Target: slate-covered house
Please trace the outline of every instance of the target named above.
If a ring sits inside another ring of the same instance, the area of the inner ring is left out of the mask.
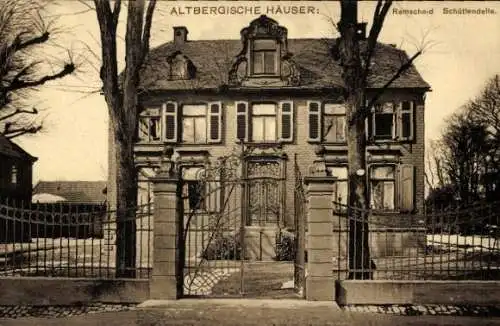
[[[106,190],[107,188],[106,181],[39,181],[33,189],[33,202],[47,202],[42,199],[45,198],[58,198],[63,202],[77,204],[102,204],[106,202]],[[42,195],[51,195],[51,197],[47,196]],[[54,199],[49,202],[55,201]],[[36,200],[41,198],[42,200]]]
[[[281,175],[285,180],[283,186],[268,190],[265,196],[249,194],[247,201],[250,208],[266,207],[264,213],[248,214],[246,224],[249,229],[262,229],[293,228],[294,160],[303,174],[315,161],[324,161],[328,170],[337,177],[335,198],[344,203],[347,199],[347,156],[345,108],[341,94],[342,85],[341,66],[328,54],[335,39],[310,38],[296,39],[288,38],[287,29],[268,16],[261,16],[239,31],[232,40],[189,40],[187,27],[174,27],[173,40],[151,50],[141,75],[142,89],[140,103],[142,110],[135,151],[139,174],[139,198],[151,196],[149,178],[158,165],[165,146],[172,146],[183,168],[183,176],[187,179],[196,178],[194,171],[202,165],[237,148],[241,139],[247,145],[262,148],[249,161],[247,175]],[[369,146],[367,155],[370,203],[373,209],[389,212],[414,212],[422,210],[424,198],[424,95],[431,89],[413,66],[394,82],[375,107],[366,122]],[[387,82],[409,56],[403,51],[389,44],[378,44],[374,56],[369,83],[368,97]],[[111,174],[109,195],[114,197],[113,178]],[[110,151],[110,172],[114,170],[113,156]],[[364,26],[360,25],[360,37],[364,38]],[[114,147],[110,137],[110,150]]]
[[[32,156],[16,144],[3,135],[0,134],[0,198],[5,199],[30,202],[31,200],[32,188],[32,171],[33,165],[37,160],[37,158]]]
[[[37,159],[28,153],[16,144],[0,133],[0,205],[15,205],[19,207],[23,204],[31,202],[32,186],[32,173],[33,165]],[[22,241],[30,241],[29,229],[19,222],[11,219],[7,215],[0,214],[0,242]]]

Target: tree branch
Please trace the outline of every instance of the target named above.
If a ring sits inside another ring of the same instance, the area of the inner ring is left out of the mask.
[[[25,127],[14,129],[8,129],[6,128],[2,134],[7,138],[10,139],[26,134],[31,133],[29,134],[34,134],[38,132],[42,129],[42,125],[37,125],[39,126]]]
[[[154,10],[155,10],[156,0],[150,0],[146,13],[142,39],[142,53],[141,66],[145,59],[145,58],[149,51],[150,38],[152,22]]]
[[[114,28],[116,29],[118,23],[121,7],[121,0],[116,0],[114,6],[113,12],[112,13],[112,17]]]
[[[13,112],[2,117],[0,117],[0,121],[8,119],[16,115],[21,114],[31,114],[35,115],[39,113],[38,112],[36,108],[33,108],[31,111],[27,110],[17,109]]]
[[[13,91],[25,88],[40,86],[48,81],[59,79],[73,73],[75,69],[75,65],[72,63],[67,63],[61,71],[55,74],[51,75],[47,75],[37,80],[31,81],[19,81],[11,83],[6,89],[6,91]]]
[[[363,78],[368,78],[369,72],[370,64],[377,42],[379,35],[381,31],[387,14],[392,4],[392,0],[388,0],[384,3],[382,0],[378,0],[376,9],[374,13],[373,21],[368,38],[367,42],[367,46],[365,58],[365,65],[363,74]]]
[[[38,64],[40,63],[38,62],[32,62],[27,65],[19,71],[16,74],[12,79],[13,80],[9,83],[11,84],[15,84],[20,82],[21,77],[22,77],[28,74],[29,70]]]
[[[40,44],[44,43],[49,40],[50,34],[47,30],[46,32],[45,32],[41,35],[30,39],[24,42],[19,43],[15,49],[16,50],[21,50],[28,47],[33,45]]]
[[[398,70],[389,81],[385,83],[383,87],[379,88],[377,92],[373,98],[370,101],[367,106],[362,108],[363,109],[358,110],[349,123],[351,124],[358,119],[365,119],[370,112],[370,108],[374,105],[390,85],[396,80],[406,71],[411,67],[413,62],[422,54],[422,49],[413,55],[407,62],[400,66]]]

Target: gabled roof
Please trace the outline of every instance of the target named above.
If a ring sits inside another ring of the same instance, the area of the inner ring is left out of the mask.
[[[141,73],[142,87],[148,90],[183,90],[206,89],[218,89],[221,85],[228,84],[228,74],[234,60],[243,48],[242,41],[238,40],[195,40],[177,44],[170,42],[166,43],[151,50],[146,59],[144,67]],[[319,39],[306,38],[302,39],[288,39],[288,51],[293,54],[292,59],[299,67],[301,84],[294,87],[305,89],[332,88],[342,87],[341,67],[329,54],[330,48],[334,43],[336,39]],[[371,73],[368,79],[368,88],[380,88],[397,72],[401,65],[408,60],[408,55],[403,51],[393,46],[379,43],[376,47],[372,62]],[[169,64],[168,59],[178,51],[189,58],[196,68],[196,77],[191,80],[168,80]],[[411,88],[430,89],[429,84],[424,80],[413,65],[392,84],[390,88]],[[362,48],[366,42],[362,42]]]
[[[106,187],[107,183],[104,181],[39,181],[33,190],[33,194],[49,194],[63,197],[67,202],[90,203],[102,203],[106,201]]]
[[[19,146],[6,137],[4,135],[0,134],[0,155],[7,156],[7,157],[21,159],[26,160],[32,162],[36,162],[37,158],[32,156]]]

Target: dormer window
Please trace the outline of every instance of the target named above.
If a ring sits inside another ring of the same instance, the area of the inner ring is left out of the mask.
[[[277,41],[273,39],[257,39],[253,40],[252,55],[252,75],[274,75],[278,74],[278,48]]]
[[[190,60],[186,56],[179,52],[175,52],[168,60],[170,67],[170,80],[186,80],[194,78],[196,72],[196,68]]]

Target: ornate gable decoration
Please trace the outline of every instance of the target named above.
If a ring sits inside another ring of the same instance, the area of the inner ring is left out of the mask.
[[[300,83],[299,69],[292,59],[292,54],[288,52],[287,37],[287,28],[280,26],[275,20],[263,15],[249,23],[248,27],[241,29],[242,50],[236,57],[229,73],[229,80],[230,86],[267,87],[273,87],[296,86]]]

